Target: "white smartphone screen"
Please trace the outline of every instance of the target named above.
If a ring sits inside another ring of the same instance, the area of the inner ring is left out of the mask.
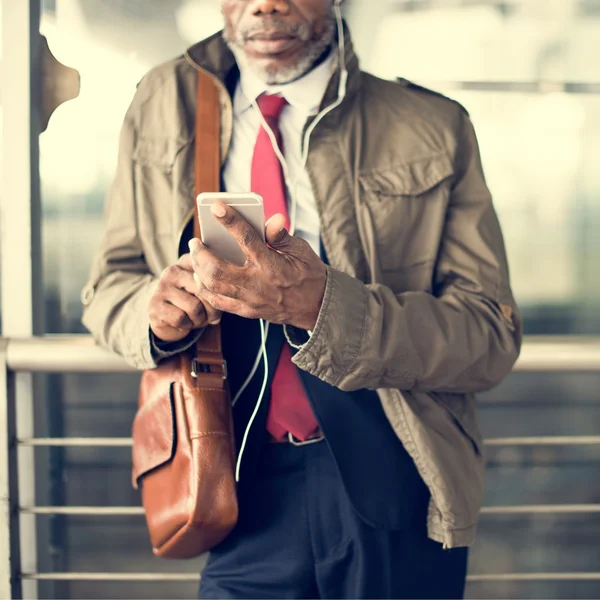
[[[246,257],[239,245],[223,225],[212,215],[211,207],[214,202],[219,201],[232,207],[256,230],[263,242],[265,238],[264,228],[265,221],[263,202],[261,195],[253,193],[214,193],[200,193],[197,198],[198,214],[202,242],[218,256],[230,263],[241,266],[245,263]]]

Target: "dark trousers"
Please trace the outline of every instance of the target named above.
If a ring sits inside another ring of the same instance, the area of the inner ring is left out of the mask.
[[[240,497],[240,515],[237,527],[227,539],[212,552],[201,580],[200,598],[442,598],[463,598],[467,562],[467,549],[442,550],[442,545],[427,539],[425,522],[420,522],[404,532],[371,528],[358,517],[348,499],[326,442],[297,448],[289,444],[266,444],[253,482]]]

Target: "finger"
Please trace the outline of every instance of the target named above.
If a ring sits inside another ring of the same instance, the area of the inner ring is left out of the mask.
[[[170,303],[165,301],[159,305],[154,316],[154,320],[156,320],[160,323],[162,327],[165,327],[186,333],[192,330],[194,326],[192,321],[185,311]]]
[[[180,258],[179,262],[173,267],[169,267],[162,276],[158,286],[158,291],[162,299],[173,300],[173,289],[178,289],[188,294],[191,298],[186,302],[194,302],[195,299],[201,302],[206,301],[201,292],[206,289],[193,269],[194,264],[190,255],[186,254]],[[210,323],[220,319],[221,315],[210,306],[205,306],[206,314],[206,320]],[[183,263],[186,268],[179,266]],[[189,264],[190,270],[186,270]]]
[[[181,256],[176,264],[181,268],[186,271],[193,272],[193,261],[190,253],[186,253]]]
[[[157,297],[155,306],[160,307],[165,303],[174,305],[185,311],[190,316],[194,326],[197,327],[205,325],[206,321],[210,321],[218,318],[212,307],[207,311],[200,293],[200,288],[195,279],[195,274],[193,270],[187,270],[187,265],[193,265],[190,255],[185,255],[174,265],[164,270],[157,287]]]
[[[186,290],[189,294],[195,294],[195,285],[193,277],[193,264],[190,255],[185,255],[175,264],[165,269],[161,275],[159,285],[165,291],[171,287],[174,287]]]
[[[172,288],[165,286],[165,297],[167,301],[177,306],[186,312],[193,322],[195,327],[205,326],[207,322],[212,325],[217,324],[221,320],[222,313],[213,308],[202,296],[202,292],[205,288],[201,283],[197,275],[193,270],[189,271],[185,270],[183,274],[179,274],[177,280],[177,287]],[[193,269],[193,263],[189,253],[185,262],[185,266],[189,265]]]
[[[285,219],[282,223],[279,217],[283,215],[276,215],[267,222],[265,234],[267,242],[271,248],[279,252],[291,255],[297,258],[306,257],[308,252],[312,251],[310,246],[306,241],[301,238],[291,235],[285,227]]]
[[[198,294],[203,303],[206,314],[207,320],[209,324],[214,325],[220,323],[222,316],[222,311],[218,310],[212,306],[209,302],[206,297],[206,291],[198,276],[195,272],[193,276],[197,286]]]
[[[197,238],[193,238],[189,243],[192,269],[196,272],[200,274],[204,272],[218,276],[219,279],[224,278],[232,278],[239,273],[239,268],[223,260],[217,256]]]
[[[207,322],[212,325],[217,325],[220,321],[222,316],[222,312],[217,310],[208,303],[203,296],[203,293],[206,289],[198,275],[194,270],[194,262],[190,254],[186,254],[181,256],[177,264],[184,272],[176,275],[178,288],[179,287],[200,300],[204,304],[204,308]]]
[[[234,299],[243,299],[246,295],[243,288],[224,280],[221,272],[217,270],[211,271],[197,268],[194,274],[194,278],[198,295],[202,300],[206,299],[206,294],[209,293],[221,295]]]
[[[208,320],[204,304],[196,295],[191,294],[184,290],[173,287],[165,297],[163,304],[171,305],[182,311],[188,317],[189,323],[194,329],[205,326]]]
[[[282,214],[276,214],[268,220],[265,226],[265,236],[267,242],[272,248],[274,244],[278,244],[285,236],[287,232],[285,228],[286,222],[286,217]]]
[[[249,258],[254,259],[264,251],[266,247],[256,230],[236,211],[232,208],[220,202],[216,202],[211,206],[211,211],[214,216],[228,231],[234,238],[245,254]]]
[[[206,291],[206,299],[212,306],[225,313],[234,314],[244,318],[253,319],[261,318],[257,310],[244,302],[231,298]]]
[[[242,293],[242,288],[236,283],[242,280],[241,273],[242,269],[234,265],[228,263],[214,256],[211,251],[196,240],[191,240],[190,246],[193,262],[194,271],[197,276],[196,285],[198,285],[198,279],[204,290],[235,298],[240,298]]]

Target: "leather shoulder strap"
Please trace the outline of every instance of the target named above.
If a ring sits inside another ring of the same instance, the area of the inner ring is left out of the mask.
[[[195,136],[195,188],[196,196],[203,192],[220,192],[220,105],[219,90],[211,75],[198,70],[198,82],[197,105]],[[211,373],[220,365],[224,365],[221,340],[221,326],[210,326],[198,342],[196,348],[198,365],[211,365]],[[194,198],[195,211],[194,226],[194,236],[200,239],[200,230],[196,199]]]
[[[220,108],[219,89],[210,75],[202,71],[198,71],[198,84],[197,107],[195,138],[195,191],[197,195],[203,192],[220,192]],[[194,222],[194,235],[199,238],[200,232],[199,223],[197,218]]]

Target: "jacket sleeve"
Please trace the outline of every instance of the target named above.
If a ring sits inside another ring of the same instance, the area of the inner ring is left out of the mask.
[[[82,292],[83,322],[98,344],[122,356],[129,364],[138,369],[150,369],[156,367],[159,361],[174,355],[192,346],[201,335],[201,330],[192,332],[185,339],[175,343],[165,344],[154,337],[150,329],[148,305],[160,275],[151,271],[145,260],[143,247],[138,233],[134,155],[138,132],[137,120],[139,97],[139,90],[128,111],[121,131],[117,169],[115,177],[107,196],[103,238],[94,259],[89,280]]]
[[[137,134],[134,99],[125,119],[121,132],[117,170],[106,200],[103,238],[94,258],[90,278],[82,293],[83,313],[82,322],[92,334],[97,343],[124,357],[132,366],[141,369],[157,366],[152,352],[147,305],[157,282],[157,274],[151,273],[144,258],[137,227],[134,164],[133,157]]]
[[[510,289],[508,267],[501,230],[484,177],[476,135],[468,115],[461,113],[455,162],[455,174],[434,276],[433,293],[411,292],[397,294],[382,284],[367,285],[339,271],[329,268],[326,290],[318,321],[311,337],[293,359],[298,367],[344,390],[391,388],[404,390],[466,393],[486,390],[496,385],[509,373],[518,357],[522,334],[520,317]]]

